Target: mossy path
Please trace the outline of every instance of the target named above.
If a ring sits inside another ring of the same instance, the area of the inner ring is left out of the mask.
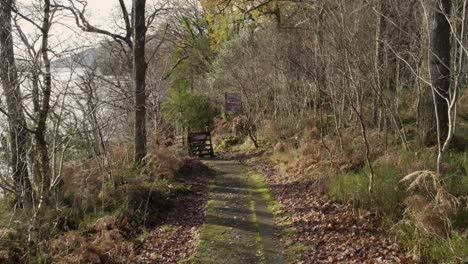
[[[285,263],[279,242],[276,238],[273,218],[271,213],[267,210],[269,201],[265,199],[265,188],[259,180],[241,164],[235,161],[219,160],[210,160],[204,162],[218,172],[210,190],[210,200],[207,205],[205,222],[200,231],[200,241],[191,262],[196,263],[226,263],[230,264],[241,263],[261,263],[276,264]]]

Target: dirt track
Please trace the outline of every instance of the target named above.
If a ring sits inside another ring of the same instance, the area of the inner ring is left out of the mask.
[[[219,160],[210,160],[205,162],[217,172],[215,180],[210,190],[210,200],[207,207],[206,218],[200,234],[200,242],[192,259],[193,263],[286,263],[283,255],[279,241],[276,237],[273,216],[267,209],[267,204],[260,191],[262,187],[254,180],[253,175],[246,167],[235,161]]]

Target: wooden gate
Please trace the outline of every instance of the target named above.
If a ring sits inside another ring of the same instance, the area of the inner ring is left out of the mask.
[[[192,156],[197,156],[202,157],[207,156],[214,157],[214,152],[212,144],[211,136],[209,132],[196,132],[194,133],[192,132],[188,134],[188,141],[187,139],[188,144],[189,154]]]

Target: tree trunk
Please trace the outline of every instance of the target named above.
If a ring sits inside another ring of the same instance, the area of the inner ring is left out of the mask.
[[[381,128],[382,102],[385,92],[388,87],[386,86],[387,70],[387,64],[385,58],[386,49],[385,45],[388,40],[387,35],[387,25],[388,5],[386,2],[389,0],[379,0],[377,3],[377,24],[375,36],[375,61],[376,89],[375,93],[373,96],[373,122],[375,127]]]
[[[432,25],[430,37],[429,63],[434,100],[436,120],[437,124],[435,127],[440,138],[446,138],[448,131],[448,108],[449,92],[451,81],[451,71],[450,67],[451,63],[451,39],[450,17],[452,4],[451,0],[438,0],[432,14]]]
[[[145,15],[145,8],[146,0],[133,0],[133,24],[134,22],[133,31],[134,42],[133,49],[133,84],[135,95],[135,125],[134,129],[135,151],[134,156],[135,164],[140,165],[143,159],[146,155],[146,103],[145,84],[146,72],[145,49],[145,38],[146,34]]]
[[[29,203],[32,198],[32,192],[31,183],[29,178],[27,158],[27,150],[30,138],[27,129],[27,125],[22,108],[22,97],[19,85],[17,72],[14,55],[14,49],[12,37],[11,12],[10,6],[12,5],[12,0],[5,0],[6,2],[0,5],[0,57],[2,61],[0,64],[0,73],[1,83],[3,87],[6,100],[9,117],[10,132],[11,164],[13,171],[13,177],[18,197],[20,202]]]
[[[49,46],[50,15],[50,0],[44,0],[43,14],[43,18],[41,31],[42,35],[42,42],[41,53],[44,66],[43,80],[44,84],[41,105],[38,115],[36,132],[35,135],[35,139],[37,147],[37,151],[40,175],[40,179],[38,179],[42,190],[43,191],[42,195],[46,195],[51,185],[51,180],[49,159],[47,141],[46,142],[47,120],[48,114],[50,110],[50,102],[52,86],[51,69],[48,46]]]

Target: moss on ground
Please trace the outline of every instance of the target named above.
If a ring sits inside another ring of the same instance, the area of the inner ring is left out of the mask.
[[[200,230],[200,240],[195,253],[190,261],[196,263],[282,263],[281,252],[270,245],[272,239],[269,235],[268,228],[274,228],[271,224],[273,223],[271,214],[265,214],[266,205],[272,201],[267,188],[263,185],[259,185],[255,176],[247,171],[245,167],[234,161],[216,161],[206,162],[219,172],[211,188],[210,200],[207,206],[205,223]],[[262,201],[258,201],[260,196]]]
[[[297,233],[297,229],[290,227],[293,224],[289,221],[284,221],[282,217],[279,216],[283,214],[282,209],[282,205],[273,198],[262,175],[255,172],[251,172],[251,176],[256,190],[261,196],[266,203],[268,211],[274,216],[276,225],[279,227],[281,237],[287,240],[295,234]],[[305,252],[307,248],[304,244],[299,242],[295,242],[294,244],[286,245],[285,252],[289,261],[294,263],[298,261]]]

